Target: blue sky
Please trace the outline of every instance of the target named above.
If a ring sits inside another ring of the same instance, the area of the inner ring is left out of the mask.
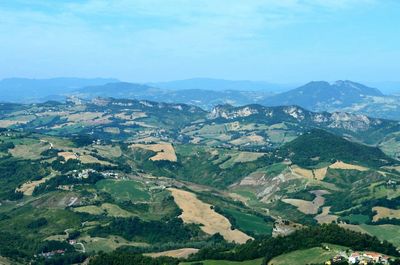
[[[23,77],[44,78],[62,76],[93,77],[114,77],[129,81],[146,82],[202,77],[248,80],[260,80],[283,83],[296,83],[314,80],[326,80],[349,79],[359,81],[399,81],[400,59],[400,1],[394,0],[124,0],[117,1],[73,0],[64,1],[25,0],[0,1],[0,78],[19,76]]]

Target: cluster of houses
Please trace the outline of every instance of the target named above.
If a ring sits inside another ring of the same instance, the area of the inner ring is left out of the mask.
[[[325,262],[325,265],[330,265],[339,264],[346,261],[350,264],[368,265],[369,264],[389,264],[390,257],[376,252],[354,252],[349,256],[341,255],[337,255],[328,261]]]
[[[72,172],[74,177],[79,179],[83,179],[88,178],[90,173],[97,173],[97,171],[89,168],[90,169],[84,169],[80,171],[78,170],[73,170]],[[108,172],[99,172],[106,178],[110,178],[119,179],[120,177],[119,173],[111,171],[106,171]]]

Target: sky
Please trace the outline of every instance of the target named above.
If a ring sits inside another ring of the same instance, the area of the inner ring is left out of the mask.
[[[365,82],[400,81],[400,1],[394,0],[118,0],[113,1],[87,0],[59,0],[55,1],[37,0],[0,0],[0,78],[13,77],[47,78],[64,76],[75,77],[112,77],[134,82],[153,82],[200,77],[219,78],[237,80],[255,80],[282,83],[297,83],[315,80],[332,80],[346,79]]]

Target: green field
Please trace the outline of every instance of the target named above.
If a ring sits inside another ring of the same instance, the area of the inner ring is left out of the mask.
[[[342,218],[343,220],[348,221],[351,223],[355,223],[362,224],[367,222],[368,220],[369,222],[369,216],[360,214],[351,214]]]
[[[224,211],[231,215],[235,218],[238,229],[244,231],[249,231],[256,234],[269,234],[269,236],[272,232],[272,223],[269,223],[265,222],[263,218],[258,216],[246,213],[231,209],[225,209]]]
[[[274,164],[266,168],[266,174],[270,176],[275,176],[279,174],[288,167],[287,166],[287,165],[280,163],[276,163],[278,164]]]
[[[295,251],[285,254],[279,256],[272,259],[268,264],[271,265],[295,265],[318,264],[322,264],[326,261],[338,254],[341,251],[347,250],[345,249],[347,248],[339,246],[327,244],[329,251],[321,247],[316,247],[308,249]]]
[[[400,226],[386,224],[388,225],[367,225],[363,224],[359,226],[368,233],[377,237],[381,240],[386,240],[398,247],[400,247]]]
[[[145,191],[143,185],[139,182],[128,180],[102,180],[95,184],[98,189],[104,191],[108,193],[118,201],[146,201],[150,199],[150,195]]]
[[[86,249],[86,251],[91,252],[96,252],[100,251],[109,252],[114,250],[119,247],[124,246],[130,246],[145,247],[149,245],[145,243],[140,243],[132,242],[128,241],[121,237],[117,236],[109,236],[106,238],[84,236],[79,238],[79,241],[83,243]]]
[[[209,260],[201,261],[201,264],[206,265],[261,265],[262,263],[262,259],[255,259],[257,260],[252,260],[240,262],[234,261],[215,260]],[[180,263],[180,265],[187,265],[194,264],[197,262],[183,262],[185,263]]]

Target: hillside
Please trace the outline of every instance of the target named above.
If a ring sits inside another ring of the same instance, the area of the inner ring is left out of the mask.
[[[337,161],[343,161],[350,164],[354,163],[374,167],[378,167],[390,164],[394,162],[394,160],[387,156],[378,147],[371,147],[357,143],[352,142],[328,132],[321,130],[314,129],[301,135],[294,140],[282,146],[278,152],[281,156],[290,158],[294,163],[304,167],[312,166],[324,162],[333,163]]]
[[[368,117],[369,116],[340,112],[329,113],[327,112],[313,112],[297,106],[285,106],[267,107],[254,104],[245,106],[237,107],[226,105],[217,106],[209,113],[209,118],[218,123],[234,122],[237,121],[243,123],[255,123],[259,125],[263,124],[270,125],[280,125],[280,129],[289,128],[293,131],[300,132],[314,128],[318,128],[333,132],[340,135],[349,135],[360,141],[370,144],[375,144],[381,140],[384,136],[399,130],[400,126],[399,122]],[[286,125],[282,128],[282,124]]]

